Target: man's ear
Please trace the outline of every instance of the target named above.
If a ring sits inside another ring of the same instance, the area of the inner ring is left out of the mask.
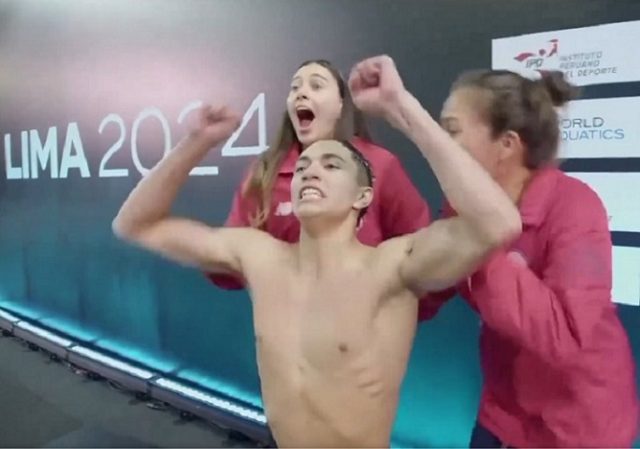
[[[361,210],[369,207],[373,199],[373,187],[361,187],[358,196],[357,200],[353,203],[353,208],[357,210]]]

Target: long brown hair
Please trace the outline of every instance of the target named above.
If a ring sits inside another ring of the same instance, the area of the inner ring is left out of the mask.
[[[257,206],[250,218],[251,226],[258,228],[263,228],[271,213],[271,196],[276,177],[281,164],[294,143],[299,143],[295,130],[287,111],[285,111],[280,128],[273,145],[259,157],[247,181],[243,187],[242,193],[245,198],[254,200]],[[370,137],[363,114],[354,105],[347,85],[337,69],[327,60],[318,59],[306,61],[299,66],[297,70],[308,65],[317,64],[328,70],[337,82],[340,96],[343,102],[341,114],[336,126],[334,138],[341,140],[350,140],[354,135],[370,141]]]

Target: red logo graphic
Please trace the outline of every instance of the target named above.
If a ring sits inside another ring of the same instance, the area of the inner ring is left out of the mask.
[[[542,48],[535,52],[522,52],[513,58],[517,61],[524,64],[526,68],[530,68],[542,73],[542,70],[538,70],[543,66],[545,60],[557,54],[558,52],[559,39],[552,39],[548,41],[550,45],[546,48]]]

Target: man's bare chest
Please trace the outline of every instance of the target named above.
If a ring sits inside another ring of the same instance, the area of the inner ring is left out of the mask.
[[[274,280],[263,279],[253,286],[254,323],[258,348],[262,353],[283,359],[294,359],[299,363],[323,368],[337,367],[347,359],[356,357],[370,348],[375,318],[385,300],[384,287],[372,272],[363,272],[313,281],[293,275]]]

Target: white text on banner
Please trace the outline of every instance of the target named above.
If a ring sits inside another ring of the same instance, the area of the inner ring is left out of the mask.
[[[640,60],[637,56],[637,48],[636,43],[640,42],[640,21],[626,22],[532,34],[496,39],[492,40],[492,68],[497,69],[506,69],[518,72],[531,77],[539,76],[541,70],[562,70],[570,82],[577,85],[587,85],[636,81],[640,80]]]
[[[573,101],[562,111],[560,120],[561,142],[559,153],[561,158],[640,158],[640,97],[626,97],[624,98],[614,98],[579,100]]]

